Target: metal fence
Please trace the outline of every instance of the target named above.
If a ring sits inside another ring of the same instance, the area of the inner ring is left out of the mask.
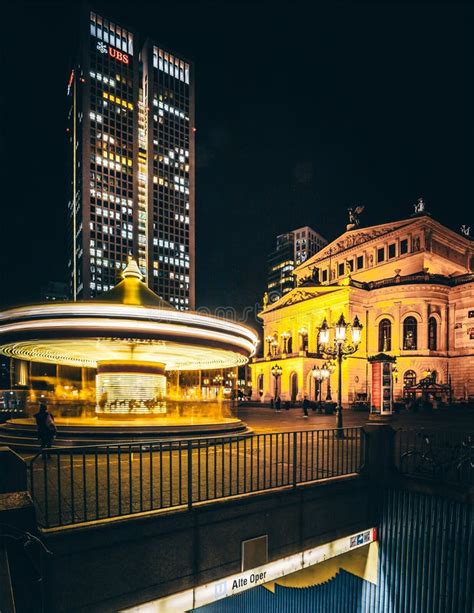
[[[345,428],[343,438],[337,429],[261,434],[243,437],[209,438],[197,440],[161,442],[138,442],[132,444],[51,449],[34,457],[30,463],[30,490],[37,509],[39,524],[46,528],[67,525],[149,511],[192,506],[197,503],[285,487],[295,487],[299,484],[356,473],[363,464],[363,432],[361,428]]]
[[[440,482],[467,485],[474,485],[474,435],[461,432],[441,430],[431,431],[423,429],[415,430],[401,430],[397,431],[396,460],[398,468],[402,474],[425,479],[430,479]]]

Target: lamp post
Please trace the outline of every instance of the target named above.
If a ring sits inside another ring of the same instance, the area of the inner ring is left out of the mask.
[[[332,401],[331,386],[331,376],[335,369],[335,365],[333,361],[328,361],[327,364],[328,373],[327,384],[327,388],[326,401]]]
[[[274,397],[275,401],[278,395],[278,379],[281,377],[282,373],[282,368],[277,364],[276,364],[272,367],[271,371],[274,378]]]
[[[270,335],[268,335],[267,337],[266,335],[265,341],[267,342],[268,346],[268,350],[267,357],[270,357],[271,355],[271,346],[272,342],[274,339],[274,337]]]
[[[236,387],[237,377],[237,373],[232,371],[228,373],[229,383],[230,381],[231,394],[231,398],[232,406],[234,406],[237,399]]]
[[[315,403],[318,399],[318,393],[320,388],[322,377],[321,373],[321,369],[318,366],[314,365],[311,371],[312,376],[314,381],[314,397]]]
[[[335,326],[329,326],[325,318],[319,331],[319,349],[320,353],[330,359],[336,358],[338,366],[338,399],[336,411],[336,424],[337,430],[336,437],[340,439],[344,438],[343,427],[342,400],[342,363],[343,359],[357,351],[361,338],[362,327],[357,316],[355,316],[353,323],[346,323],[342,313]],[[331,330],[335,332],[332,340],[330,340]],[[351,337],[351,342],[348,338],[348,331],[350,331]]]
[[[322,389],[323,381],[329,377],[329,371],[328,367],[325,362],[321,367],[313,366],[312,375],[315,381],[315,401],[319,401],[319,407],[321,410],[322,396]]]
[[[303,327],[299,328],[298,332],[301,338],[300,339],[300,346],[299,350],[301,351],[305,351],[307,347],[307,339],[308,331],[306,327],[302,326]]]
[[[281,337],[283,340],[283,347],[284,345],[283,353],[287,354],[288,344],[288,340],[290,337],[290,332],[286,331],[282,333],[281,332]]]

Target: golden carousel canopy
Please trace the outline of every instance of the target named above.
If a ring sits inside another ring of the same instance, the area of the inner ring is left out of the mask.
[[[96,368],[98,362],[117,361],[135,361],[164,364],[164,370],[192,370],[226,368],[245,364],[254,353],[258,342],[258,336],[251,328],[228,320],[192,311],[179,311],[148,288],[135,261],[131,260],[123,272],[121,281],[112,289],[93,300],[73,302],[50,303],[13,308],[0,313],[0,352],[10,357],[26,360]]]

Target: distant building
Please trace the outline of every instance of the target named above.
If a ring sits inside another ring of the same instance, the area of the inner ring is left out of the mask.
[[[194,80],[192,64],[181,56],[164,49],[157,41],[147,39],[102,15],[84,10],[80,23],[80,48],[68,85],[71,190],[68,206],[70,225],[69,267],[72,299],[87,299],[115,287],[130,255],[135,257],[148,286],[179,310],[194,308],[194,165]]]
[[[41,289],[41,301],[66,301],[70,299],[70,295],[69,286],[67,283],[51,281]]]
[[[311,228],[307,226],[305,226],[284,234],[278,235],[276,241],[276,249],[269,255],[268,262],[268,281],[267,290],[271,302],[294,288],[294,277],[293,272],[296,266],[299,266],[316,253],[327,244],[327,240]]]

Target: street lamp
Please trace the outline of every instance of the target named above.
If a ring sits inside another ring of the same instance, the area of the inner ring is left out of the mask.
[[[328,361],[326,365],[327,369],[328,369],[327,388],[326,401],[332,401],[331,386],[331,376],[335,369],[335,365],[333,361]]]
[[[314,380],[314,400],[317,401],[318,397],[318,391],[319,393],[321,378],[322,380],[321,369],[316,365],[312,367],[311,373]]]
[[[274,378],[275,383],[274,384],[274,399],[276,399],[278,394],[278,381],[279,377],[281,377],[283,369],[278,365],[276,364],[272,367],[271,371]]]
[[[298,332],[301,338],[300,343],[300,351],[304,351],[307,349],[308,331],[306,327],[302,326],[303,327],[299,328]]]
[[[233,403],[235,399],[236,401],[237,393],[236,387],[237,379],[237,373],[232,371],[228,373],[228,375],[231,391],[231,400]]]
[[[336,437],[340,439],[344,438],[343,427],[342,400],[342,363],[343,359],[357,351],[361,338],[362,327],[357,316],[355,316],[353,323],[346,323],[342,313],[335,326],[329,326],[325,318],[319,330],[319,352],[330,359],[335,358],[338,364],[338,399],[336,411],[336,424],[337,430]],[[334,330],[334,338],[330,343],[331,330]],[[348,338],[348,331],[350,331],[351,337],[351,342]]]
[[[290,332],[286,331],[281,333],[281,337],[283,340],[284,348],[283,353],[287,354],[288,343],[288,339],[291,337]]]
[[[322,387],[323,381],[329,377],[329,371],[328,367],[325,362],[322,367],[314,366],[311,372],[313,377],[315,381],[315,401],[319,400],[319,404],[321,408],[322,401]]]
[[[275,338],[271,335],[267,335],[269,336],[266,336],[265,341],[267,342],[268,346],[268,350],[267,357],[271,356],[271,345],[274,339]]]

